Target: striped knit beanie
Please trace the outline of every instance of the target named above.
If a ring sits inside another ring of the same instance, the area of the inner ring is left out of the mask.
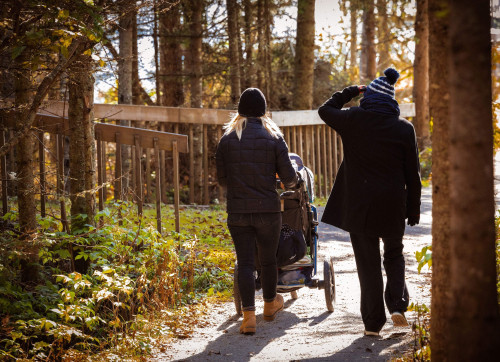
[[[398,79],[400,75],[396,69],[392,68],[387,68],[384,72],[384,76],[379,77],[373,80],[368,86],[366,91],[364,95],[366,97],[371,94],[378,93],[383,94],[389,96],[393,99],[395,99],[395,92],[394,85]]]

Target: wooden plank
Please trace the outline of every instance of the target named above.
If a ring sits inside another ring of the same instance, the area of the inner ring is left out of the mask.
[[[194,129],[192,124],[190,124],[189,127],[189,202],[190,204],[194,204],[194,198],[195,200],[194,193],[195,184],[194,175]]]
[[[204,190],[203,192],[204,196],[204,204],[207,205],[210,203],[209,186],[209,176],[208,153],[208,125],[204,124],[206,125],[203,125],[203,160]]]
[[[304,159],[303,157],[303,162],[306,162],[306,166],[312,170],[311,151],[311,133],[310,126],[305,126],[305,149],[306,153]]]
[[[94,118],[116,120],[149,121],[154,122],[200,124],[221,125],[227,122],[230,116],[233,111],[228,110],[197,108],[185,108],[135,105],[120,104],[118,105],[96,103],[94,106]],[[290,126],[317,125],[324,124],[318,114],[317,110],[299,110],[297,111],[282,111],[272,112],[271,117],[279,127]],[[67,108],[62,101],[46,101],[41,108],[41,113],[57,116],[67,116]],[[399,104],[402,118],[415,117],[415,105],[412,103]]]
[[[0,162],[0,171],[2,182],[2,215],[3,215],[7,214],[8,210],[8,198],[7,177],[8,179],[6,164],[7,164],[6,159],[6,155],[5,155],[1,157]],[[5,132],[1,130],[0,135],[0,147],[4,145],[5,143]]]
[[[327,187],[328,188],[327,182],[328,178],[327,165],[327,153],[326,148],[327,150],[326,135],[326,125],[322,125],[318,127],[321,129],[321,139],[322,161],[322,165],[323,187],[323,196],[326,196],[328,193]]]
[[[316,162],[316,155],[315,151],[316,147],[316,144],[314,136],[314,127],[312,126],[308,126],[310,130],[310,139],[309,137],[310,143],[310,152],[311,161],[310,166],[309,166],[315,176],[317,175]]]
[[[321,178],[322,173],[321,170],[321,153],[320,132],[320,126],[315,126],[315,140],[316,146],[315,144],[316,155],[316,159],[317,181],[317,192],[319,197],[322,197]]]
[[[138,208],[138,213],[141,217],[143,213],[143,194],[142,175],[142,171],[141,158],[142,154],[141,145],[141,139],[139,135],[134,135],[135,153],[135,186],[136,200]]]
[[[336,178],[338,170],[339,165],[338,160],[338,151],[337,132],[335,131],[332,132],[333,140],[333,161],[334,177]]]
[[[44,134],[41,130],[39,133],[38,131],[39,159],[39,168],[40,190],[40,199],[41,217],[46,217],[46,190],[45,167],[45,159]]]
[[[116,132],[114,142],[116,143],[115,160],[115,197],[115,201],[123,199],[122,191],[122,176],[123,178],[122,170],[121,147],[121,137],[120,132]]]
[[[146,189],[145,202],[150,204],[151,200],[151,156],[150,149],[145,147],[144,152],[146,156],[145,161],[145,175]]]
[[[156,196],[156,209],[157,229],[160,235],[162,231],[161,222],[161,196],[162,192],[161,185],[161,179],[160,181],[161,174],[160,167],[161,169],[160,156],[160,152],[158,144],[158,140],[156,137],[153,141],[154,147],[154,156],[155,160],[154,162],[155,174],[156,180],[155,178]]]
[[[118,131],[121,135],[121,144],[134,146],[134,135],[139,135],[141,138],[141,147],[148,148],[153,148],[153,137],[159,138],[159,149],[170,151],[172,150],[172,140],[177,140],[179,152],[184,153],[188,152],[188,136],[171,133],[116,125],[108,123],[103,123],[97,122],[94,129],[101,132],[102,141],[109,142],[115,142],[115,135]],[[37,117],[37,127],[47,132],[54,133],[58,133],[63,129],[67,136],[69,127],[66,119],[62,119],[51,115],[45,115],[39,114]]]
[[[224,191],[223,186],[218,183],[218,198],[219,202],[222,202],[224,198]],[[216,135],[218,142],[219,142],[222,137],[222,128],[221,126],[217,126],[216,131]]]
[[[104,193],[102,187],[104,182],[103,181],[103,165],[102,150],[102,146],[101,135],[99,131],[96,132],[97,152],[97,169],[98,187],[99,203],[98,207],[101,212],[104,208]],[[102,219],[101,217],[101,221],[102,223]]]
[[[174,202],[175,224],[175,229],[178,234],[180,231],[180,215],[179,208],[180,200],[179,193],[180,195],[179,174],[179,153],[177,147],[177,140],[172,141],[173,157],[174,179]]]
[[[297,152],[302,159],[303,155],[303,126],[299,126],[297,127],[298,137],[298,148]]]
[[[326,127],[326,137],[328,161],[327,162],[328,167],[327,174],[328,181],[327,194],[330,192],[333,186],[334,179],[333,176],[333,154],[332,133],[332,128],[328,126],[324,126]]]

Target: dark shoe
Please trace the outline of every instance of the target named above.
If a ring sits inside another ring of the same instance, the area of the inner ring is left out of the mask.
[[[273,302],[264,302],[264,320],[269,321],[273,321],[275,318],[277,313],[282,310],[284,306],[284,302],[283,297],[279,294],[277,294]]]
[[[256,331],[256,322],[255,311],[243,311],[243,319],[242,323],[240,327],[240,333],[245,334],[254,334]]]
[[[408,326],[408,322],[406,318],[405,317],[403,312],[394,312],[391,314],[391,318],[393,322],[394,327],[404,327]]]

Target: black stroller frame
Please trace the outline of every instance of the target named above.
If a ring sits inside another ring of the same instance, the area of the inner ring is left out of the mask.
[[[293,264],[278,268],[278,276],[277,292],[282,293],[291,293],[291,299],[298,299],[297,290],[306,287],[313,289],[323,289],[325,293],[325,299],[328,312],[333,312],[336,299],[336,293],[333,263],[333,258],[323,261],[323,279],[320,279],[317,270],[318,256],[317,256],[319,236],[317,230],[318,224],[316,207],[312,204],[314,200],[314,177],[311,171],[303,165],[301,158],[297,154],[290,153],[290,158],[297,172],[301,177],[303,181],[297,190],[284,192],[281,195],[283,218],[283,224],[287,223],[287,219],[291,213],[286,213],[292,208],[296,208],[297,202],[300,209],[300,222],[306,243],[307,247],[306,257]],[[242,307],[238,284],[238,267],[235,263],[233,279],[233,296],[237,314],[242,316]],[[257,271],[255,275],[257,279]]]

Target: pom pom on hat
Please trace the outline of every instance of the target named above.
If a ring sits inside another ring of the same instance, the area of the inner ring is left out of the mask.
[[[396,70],[393,68],[387,68],[384,72],[385,75],[389,84],[394,85],[398,79],[399,79],[400,75],[397,70]]]

